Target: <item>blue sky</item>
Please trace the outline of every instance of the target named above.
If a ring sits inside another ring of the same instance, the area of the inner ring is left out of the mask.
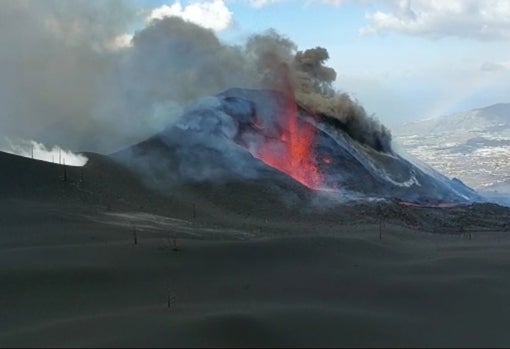
[[[337,70],[338,78],[335,84],[338,89],[349,93],[386,124],[395,127],[407,121],[441,115],[502,102],[510,102],[508,94],[510,79],[510,0],[451,0],[447,1],[427,0],[406,1],[402,0],[314,0],[302,1],[280,0],[211,0],[189,1],[135,0],[135,6],[142,8],[148,13],[166,7],[178,5],[183,16],[189,6],[201,6],[206,10],[189,20],[211,26],[223,41],[233,44],[242,42],[250,35],[271,28],[290,38],[302,49],[318,46],[326,47],[330,54],[329,65]],[[206,6],[215,3],[216,13]]]

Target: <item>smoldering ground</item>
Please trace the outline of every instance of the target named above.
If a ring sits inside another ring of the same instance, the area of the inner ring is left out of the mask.
[[[0,136],[33,140],[74,150],[108,153],[140,141],[161,130],[183,113],[183,107],[200,97],[216,94],[231,87],[254,88],[278,88],[277,80],[286,79],[290,75],[298,102],[311,111],[336,117],[353,137],[369,145],[389,144],[389,132],[346,95],[335,91],[332,86],[337,72],[324,65],[329,57],[326,49],[322,48],[300,51],[292,41],[271,30],[251,36],[244,45],[235,46],[222,43],[213,32],[176,17],[150,21],[135,33],[129,45],[117,46],[114,39],[128,31],[139,18],[137,13],[127,2],[97,1],[21,1],[7,0],[0,3],[0,94]]]

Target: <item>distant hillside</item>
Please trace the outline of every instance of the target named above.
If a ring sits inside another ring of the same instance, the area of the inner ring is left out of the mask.
[[[394,131],[395,139],[406,151],[426,162],[435,168],[449,176],[459,178],[469,185],[482,190],[505,192],[510,192],[510,138],[510,103],[502,103],[486,107],[410,123]]]
[[[429,133],[439,134],[448,133],[458,134],[467,132],[472,134],[481,133],[493,133],[510,132],[510,103],[502,103],[486,107],[433,118],[414,122],[406,124],[402,128],[395,130],[396,134],[400,136],[407,135],[425,135]]]

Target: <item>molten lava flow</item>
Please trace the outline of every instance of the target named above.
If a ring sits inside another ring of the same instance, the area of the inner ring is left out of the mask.
[[[280,139],[276,140],[271,140],[267,139],[259,148],[254,155],[268,165],[281,171],[287,174],[306,186],[312,189],[319,189],[322,185],[322,177],[316,163],[314,152],[315,131],[313,125],[305,122],[299,122],[297,105],[293,97],[285,97],[284,113],[281,117],[283,122]]]

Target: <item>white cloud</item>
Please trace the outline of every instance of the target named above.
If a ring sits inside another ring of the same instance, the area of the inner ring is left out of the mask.
[[[496,73],[504,72],[510,70],[510,61],[506,61],[508,62],[486,62],[481,65],[480,68],[483,72]]]
[[[203,27],[217,31],[221,31],[226,29],[232,24],[233,18],[233,14],[226,5],[224,0],[215,0],[211,1],[196,1],[183,6],[179,0],[170,5],[164,5],[153,10],[149,15],[148,20],[160,19],[173,16],[180,17],[187,21],[194,23]]]
[[[286,0],[248,0],[248,3],[252,6],[256,8],[260,8],[276,3],[281,2]]]
[[[321,3],[328,4],[332,5],[337,6],[344,4],[347,0],[316,0]]]
[[[278,3],[284,2],[290,0],[247,0],[248,4],[255,8],[259,9],[264,7]],[[301,1],[303,5],[309,5],[315,3],[322,3],[322,4],[338,6],[343,4],[350,0],[303,0]],[[365,2],[369,0],[367,0],[357,0],[360,2]]]
[[[109,44],[108,47],[113,50],[117,50],[131,47],[132,45],[133,34],[127,34],[127,33],[115,37]]]
[[[386,11],[378,11],[366,14],[370,24],[361,30],[362,34],[393,32],[398,32],[411,35],[439,38],[449,36],[482,40],[489,40],[510,38],[510,1],[506,0],[420,0],[387,0],[380,2],[387,6]]]

